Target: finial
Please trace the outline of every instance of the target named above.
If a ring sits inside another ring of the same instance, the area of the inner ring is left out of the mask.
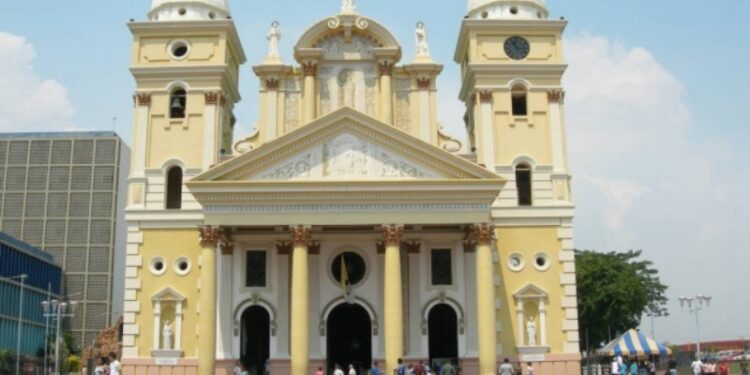
[[[341,11],[343,13],[355,13],[356,8],[355,1],[356,0],[342,0],[342,4]]]

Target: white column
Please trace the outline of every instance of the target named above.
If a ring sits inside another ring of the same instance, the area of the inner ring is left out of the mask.
[[[183,310],[183,301],[179,301],[175,305],[175,335],[174,350],[182,350],[182,332]]]
[[[481,150],[480,149],[481,158],[480,163],[485,165],[485,167],[491,171],[495,172],[495,152],[493,120],[493,93],[490,91],[484,91],[479,93],[480,99],[480,105],[482,141]]]
[[[519,347],[526,346],[526,343],[524,331],[524,311],[523,300],[517,300],[517,319],[518,337],[518,341],[517,346]]]
[[[540,338],[541,346],[547,346],[546,327],[546,308],[545,304],[544,299],[540,299],[539,303],[540,325]]]
[[[217,359],[232,359],[232,354],[233,322],[232,311],[233,307],[232,294],[233,289],[232,284],[232,261],[233,257],[231,247],[221,244],[222,250],[217,256],[219,267],[218,282],[217,305],[217,325],[218,329],[217,336]]]
[[[161,327],[161,318],[160,320],[161,312],[161,301],[157,300],[154,305],[153,320],[153,336],[152,349],[157,350],[161,349],[160,342],[160,338],[162,330]]]
[[[136,109],[133,139],[134,139],[132,152],[133,156],[132,177],[145,177],[146,155],[146,149],[151,98],[150,94],[136,94]]]
[[[206,93],[205,96],[206,100],[206,104],[204,108],[203,151],[203,157],[202,170],[207,170],[217,162],[217,135],[218,131],[217,126],[217,107],[220,103],[221,94],[213,93]]]
[[[566,173],[567,169],[565,163],[565,153],[564,140],[563,121],[561,107],[563,93],[558,91],[553,91],[548,94],[549,98],[549,107],[551,131],[554,174]]]

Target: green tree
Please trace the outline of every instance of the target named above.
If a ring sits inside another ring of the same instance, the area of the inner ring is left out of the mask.
[[[13,369],[12,360],[12,355],[10,350],[0,350],[0,375],[12,374],[11,373]]]
[[[582,338],[581,345],[584,350],[587,340],[593,348],[605,343],[610,337],[640,325],[642,315],[649,314],[656,316],[667,316],[668,312],[665,306],[667,301],[665,294],[668,287],[662,284],[652,262],[640,259],[642,252],[632,250],[622,253],[613,252],[603,253],[585,250],[576,252],[579,321]]]

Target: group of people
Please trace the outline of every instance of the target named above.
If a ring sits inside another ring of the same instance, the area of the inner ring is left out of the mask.
[[[656,375],[657,370],[656,365],[653,361],[645,360],[640,361],[636,358],[624,359],[621,355],[613,358],[610,368],[612,370],[609,372],[613,375],[641,375],[645,374],[652,375]]]
[[[498,368],[497,375],[534,375],[534,368],[532,363],[528,362],[526,365],[525,372],[520,368],[516,368],[510,363],[509,359],[505,358],[503,362]]]
[[[106,357],[100,358],[99,363],[94,370],[94,375],[120,375],[121,373],[122,367],[121,363],[117,359],[117,353],[112,352]]]
[[[691,363],[691,368],[694,375],[729,375],[730,373],[729,364],[726,362],[722,362],[717,364],[716,361],[710,360],[701,361],[700,359],[697,359]],[[740,375],[748,375],[748,368],[747,363],[740,363]]]

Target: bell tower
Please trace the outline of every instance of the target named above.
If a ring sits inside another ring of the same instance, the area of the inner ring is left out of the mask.
[[[461,66],[463,82],[459,98],[467,105],[465,118],[469,148],[476,158],[478,163],[516,183],[517,193],[504,192],[499,203],[504,206],[542,206],[571,204],[564,125],[562,78],[566,68],[563,57],[562,36],[568,21],[548,19],[548,11],[544,0],[468,0],[468,13],[462,23],[459,39],[454,58]]]
[[[133,152],[128,203],[130,210],[199,209],[193,198],[182,192],[182,182],[220,162],[223,156],[231,153],[234,119],[233,110],[240,97],[238,89],[239,68],[246,59],[226,0],[177,1],[173,0],[153,0],[146,22],[131,22],[127,25],[133,34],[131,72],[137,84],[134,99]]]

